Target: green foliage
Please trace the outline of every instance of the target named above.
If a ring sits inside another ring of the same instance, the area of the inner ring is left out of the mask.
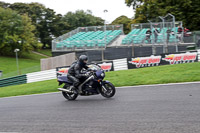
[[[131,22],[134,23],[139,23],[148,22],[146,21],[159,16],[164,16],[168,13],[175,15],[176,19],[176,21],[183,21],[184,26],[192,30],[199,30],[200,28],[200,24],[199,26],[200,20],[200,13],[199,15],[200,9],[200,1],[198,0],[125,0],[127,6],[133,6],[134,9],[136,9],[135,19]]]
[[[89,10],[86,12],[85,12],[82,10],[78,10],[74,13],[72,12],[68,12],[67,15],[66,13],[62,19],[62,21],[66,23],[70,26],[69,29],[72,30],[78,27],[93,26],[102,25],[104,24],[104,20],[98,17],[93,16],[91,11]]]
[[[117,18],[111,23],[112,25],[123,24],[124,28],[125,29],[123,29],[125,34],[128,34],[129,33],[131,29],[129,24],[131,21],[132,20],[125,16],[121,16]]]
[[[50,47],[51,47],[51,42],[53,39],[53,37],[58,37],[62,32],[61,26],[66,26],[64,25],[59,25],[62,15],[58,14],[58,15],[51,9],[50,8],[46,8],[44,5],[37,3],[32,3],[28,4],[24,3],[13,3],[15,4],[10,4],[9,8],[10,8],[16,11],[20,14],[28,14],[36,28],[35,33],[35,34],[39,39],[43,45],[43,48]],[[59,26],[61,27],[58,27]]]
[[[28,52],[30,49],[31,51],[34,47],[32,46],[37,46],[37,42],[35,37],[33,33],[33,30],[36,28],[31,24],[31,20],[30,20],[27,15],[20,15],[16,13],[18,12],[13,11],[10,9],[4,9],[0,7],[0,55],[14,55],[14,49],[18,48],[21,52],[19,53]]]
[[[138,8],[143,3],[143,1],[145,1],[145,0],[125,0],[125,2],[127,4],[127,6],[133,6],[133,9],[135,9]],[[147,1],[147,0],[146,1]]]
[[[200,75],[199,77],[200,69],[200,63],[198,62],[196,63],[179,64],[175,65],[169,65],[154,67],[150,67],[138,69],[134,69],[119,71],[107,72],[106,75],[106,80],[108,80],[112,82],[116,87],[125,86],[143,85],[148,84],[157,84],[170,83],[183,82],[200,81]],[[0,88],[0,97],[4,97],[22,95],[35,94],[39,93],[56,92],[58,87],[58,84],[56,80],[47,80],[49,81],[44,81],[38,82],[19,85],[13,86],[4,87]]]
[[[9,4],[11,3],[0,2],[0,7],[5,8],[9,8],[16,11],[20,14],[22,15],[26,14],[31,18],[33,25],[37,28],[33,31],[35,35],[43,45],[42,48],[51,48],[51,43],[54,38],[64,34],[78,27],[86,26],[103,25],[104,20],[98,17],[93,16],[91,11],[89,11],[89,10],[85,12],[81,10],[79,12],[79,10],[74,13],[72,12],[68,12],[64,17],[60,14],[56,14],[54,10],[47,8],[43,5],[38,3],[17,3]]]

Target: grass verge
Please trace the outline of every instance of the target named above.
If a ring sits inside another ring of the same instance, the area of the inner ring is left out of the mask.
[[[43,50],[39,50],[38,52],[51,57],[52,56],[52,52],[51,49],[41,49]]]
[[[138,69],[133,69],[121,71],[106,72],[106,80],[108,80],[112,82],[116,87],[123,86],[148,85],[146,84],[157,84],[170,83],[185,82],[200,81],[200,64],[198,61],[197,63],[181,64],[173,65],[169,65],[154,67],[150,67]],[[48,81],[44,81],[32,83],[13,86],[4,87],[0,88],[0,97],[4,97],[22,95],[35,94],[42,93],[53,92],[57,91],[58,83],[54,80],[50,80]]]
[[[27,53],[23,54],[23,57],[20,57],[19,60],[19,65],[20,73],[23,74],[32,72],[36,71],[40,71],[40,59],[44,58],[46,57],[42,56],[32,53]],[[0,70],[4,71],[3,72],[3,78],[5,78],[13,76],[18,75],[16,63],[16,58],[14,57],[10,57],[0,56]]]

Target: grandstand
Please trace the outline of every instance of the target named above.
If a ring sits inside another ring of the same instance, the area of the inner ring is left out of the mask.
[[[149,23],[131,24],[131,32],[124,36],[123,29],[123,25],[108,25],[100,26],[80,27],[70,32],[59,37],[52,41],[52,52],[53,56],[55,56],[72,52],[75,52],[77,56],[81,54],[86,54],[89,56],[89,60],[93,61],[108,60],[117,59],[115,58],[137,57],[142,56],[157,55],[165,53],[175,53],[181,51],[186,51],[188,45],[195,44],[194,42],[184,43],[185,39],[183,39],[183,32],[178,34],[178,26],[182,26],[182,22],[178,21],[176,22],[174,17],[170,14],[169,14],[162,18],[160,17],[162,21],[158,22],[149,21]],[[151,30],[152,33],[149,40],[146,39],[146,33],[148,29]],[[156,27],[159,32],[156,40],[154,33],[155,29]]]
[[[150,43],[146,40],[145,39],[146,35],[146,31],[151,28],[143,28],[139,29],[135,28],[122,40],[122,45],[131,44],[146,44]],[[155,28],[153,28],[151,29],[152,33],[151,38],[150,36],[151,44],[155,43],[162,44],[160,43],[164,43],[165,40],[166,42],[167,36],[167,32],[168,28],[164,27],[165,28],[157,28],[158,31],[160,31],[157,39],[157,42],[155,42],[155,36],[154,33],[153,35]],[[170,43],[174,43],[180,41],[176,38],[175,34],[177,34],[178,28],[179,27],[174,27],[176,28],[170,28],[171,32],[173,32],[173,36],[172,34],[169,38],[169,41]],[[143,25],[141,24],[133,24],[136,25]],[[158,23],[155,24],[158,25]]]
[[[155,41],[155,37],[153,33],[155,29],[148,23],[143,23],[139,24],[133,24],[132,26],[132,30],[128,35],[124,35],[123,30],[123,25],[114,25],[106,26],[106,28],[103,26],[84,27],[80,27],[73,31],[62,36],[58,38],[53,41],[52,50],[53,51],[68,51],[85,50],[98,49],[105,48],[111,46],[124,46],[132,44],[163,44],[166,42],[167,38],[167,30],[170,29],[173,33],[169,38],[169,42],[170,44],[174,44],[180,41],[181,40],[178,40],[176,36],[178,27],[174,27],[172,28],[166,27],[162,27],[156,28],[160,31],[156,42]],[[146,37],[146,31],[151,28],[152,34],[150,38],[150,43],[145,39]],[[162,25],[161,22],[159,23],[153,23],[153,25]],[[182,25],[182,22],[176,22],[178,26],[178,25]],[[120,36],[124,36],[125,37],[121,40],[120,41]],[[116,40],[119,40],[117,43],[112,43]]]
[[[85,46],[89,48],[92,47],[98,46],[99,47],[105,47],[105,45],[107,45],[113,40],[121,34],[122,32],[121,30],[117,30],[111,31],[113,30],[109,30],[107,31],[96,31],[84,32],[80,32],[62,41],[58,43],[57,43],[56,47],[59,48],[64,47],[71,48],[75,47],[80,48],[84,48]],[[104,40],[105,36],[107,36],[106,41]]]
[[[54,50],[75,50],[79,49],[79,50],[83,49],[87,49],[104,48],[111,43],[119,36],[123,34],[123,26],[121,25],[115,25],[111,26],[106,26],[106,29],[105,28],[101,29],[103,26],[84,27],[80,27],[75,30],[60,37],[53,41],[53,46]],[[107,28],[109,30],[106,30]],[[91,31],[92,30],[94,31]]]

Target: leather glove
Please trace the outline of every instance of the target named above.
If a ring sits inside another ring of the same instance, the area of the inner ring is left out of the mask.
[[[89,75],[88,71],[86,74],[85,72],[85,77],[88,77]]]

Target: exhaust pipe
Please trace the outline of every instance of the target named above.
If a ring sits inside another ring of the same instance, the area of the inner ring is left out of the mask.
[[[58,88],[59,91],[63,91],[69,93],[73,93],[73,91],[61,88]]]

